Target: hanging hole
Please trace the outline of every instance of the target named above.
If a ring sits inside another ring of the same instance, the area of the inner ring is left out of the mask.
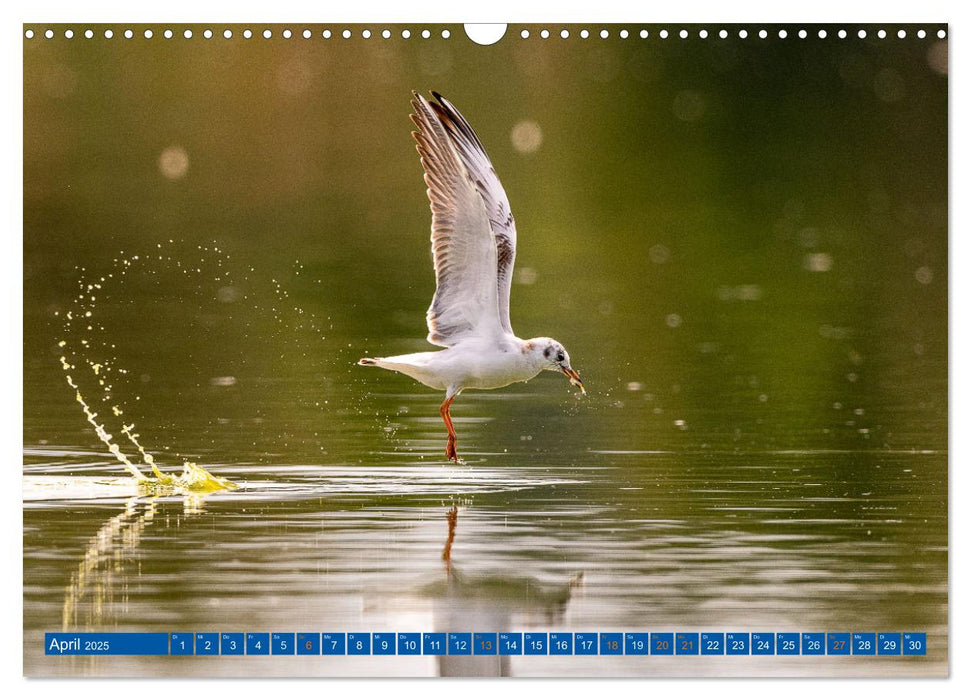
[[[507,24],[487,24],[477,23],[475,24],[465,24],[464,27],[466,34],[474,43],[484,46],[493,45],[503,38],[507,28]]]

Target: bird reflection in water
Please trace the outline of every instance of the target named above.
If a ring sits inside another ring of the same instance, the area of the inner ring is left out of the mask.
[[[445,572],[445,582],[431,587],[426,592],[434,598],[434,624],[437,632],[506,632],[530,626],[546,629],[563,621],[567,607],[582,584],[583,575],[581,571],[562,584],[549,585],[530,577],[490,576],[486,577],[461,574],[452,556],[452,550],[458,527],[458,508],[453,506],[447,513],[448,533],[442,555]],[[441,676],[465,677],[511,676],[508,656],[471,655],[467,656],[444,655],[438,657],[438,671]]]

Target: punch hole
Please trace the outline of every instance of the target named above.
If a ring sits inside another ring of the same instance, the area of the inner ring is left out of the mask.
[[[424,39],[429,39],[432,33],[428,30],[426,29],[421,32],[421,37]]]
[[[560,33],[560,37],[563,39],[568,39],[570,35],[569,31],[565,29],[562,29]]]
[[[668,32],[666,29],[662,29],[659,33],[660,38],[665,40],[668,36]]]
[[[272,37],[272,31],[269,29],[265,29],[262,34],[264,39],[271,39]]]
[[[846,30],[841,29],[838,33],[838,37],[841,39],[845,39],[847,35],[847,34]]]
[[[780,39],[785,39],[788,35],[787,31],[785,29],[781,29],[780,31],[779,29],[778,35]]]
[[[681,31],[680,29],[679,35],[681,39],[687,39],[688,37],[688,32],[686,29],[682,29]]]
[[[898,31],[897,35],[899,39],[903,39],[906,38],[907,34],[905,30],[902,29]]]
[[[292,31],[289,29],[284,29],[282,33],[283,38],[286,39],[290,39],[292,36]]]
[[[819,30],[818,34],[818,38],[823,39],[827,38],[827,32],[824,30]]]
[[[210,29],[205,29],[203,33],[203,37],[208,40],[212,38],[213,34],[212,30]]]
[[[441,38],[444,39],[449,39],[451,35],[451,31],[447,29],[443,29],[441,33]]]
[[[858,38],[862,39],[866,38],[867,34],[867,32],[863,29],[862,29],[858,31]]]
[[[942,39],[946,38],[947,34],[948,33],[944,30],[942,29],[937,32],[937,38]]]
[[[93,30],[89,29],[84,32],[85,39],[91,39],[95,36]]]
[[[550,34],[549,30],[545,29],[543,29],[540,33],[540,37],[543,39],[548,39],[550,35]]]
[[[648,30],[644,29],[643,28],[640,32],[640,38],[643,39],[647,39],[649,35],[649,34]]]
[[[173,37],[173,33],[171,29],[165,29],[163,33],[163,37],[166,39],[170,39]]]
[[[348,39],[352,36],[352,32],[348,29],[344,29],[342,33],[342,38],[347,39]]]
[[[371,36],[371,32],[369,29],[364,29],[366,30],[363,30],[361,36],[365,39],[369,39]]]
[[[392,36],[390,30],[386,29],[384,30],[383,30],[381,34],[383,39],[388,39]]]
[[[233,34],[231,30],[227,29],[223,32],[223,34],[224,38],[228,40],[232,38]]]
[[[252,32],[250,29],[246,29],[243,31],[243,35],[244,39],[250,39],[252,36]]]
[[[708,37],[708,31],[704,29],[703,29],[699,31],[699,37],[702,39],[707,39]]]
[[[926,31],[922,29],[917,32],[917,37],[923,40],[926,36]]]
[[[605,29],[602,29],[600,33],[600,37],[603,39],[607,39],[609,36],[609,31]]]
[[[403,39],[409,39],[411,35],[411,34],[410,30],[406,29],[402,31],[401,35]]]
[[[307,29],[305,29],[302,33],[303,38],[306,39],[310,39],[312,35],[312,34],[311,30]]]
[[[69,29],[67,29],[64,33],[65,38],[69,39],[73,39],[74,34],[73,30]]]
[[[34,38],[34,33],[32,29],[27,29],[25,32],[25,38],[30,39]]]
[[[728,31],[724,29],[723,29],[721,30],[720,30],[718,36],[722,39],[726,39],[728,36]]]
[[[527,29],[523,29],[520,33],[521,38],[524,39],[528,39],[530,35],[529,31]]]
[[[589,38],[589,32],[587,29],[583,29],[582,31],[581,29],[580,35],[581,39],[585,39]]]
[[[124,31],[124,37],[127,39],[132,39],[134,35],[133,31],[129,29]]]
[[[808,34],[806,30],[805,29],[801,29],[798,33],[798,38],[803,39],[807,38]]]
[[[881,29],[882,30],[879,30],[877,34],[878,38],[882,39],[886,38],[887,34],[885,30]]]
[[[54,34],[53,30],[48,29],[45,33],[45,37],[50,40],[51,39],[53,39],[54,35]]]
[[[747,38],[748,34],[747,30],[743,29],[739,31],[739,37],[743,39]]]
[[[505,34],[507,28],[507,24],[497,24],[471,23],[463,25],[465,32],[469,39],[475,43],[484,46],[493,45],[502,39]]]
[[[619,32],[620,39],[627,39],[629,35],[628,29],[624,29]]]
[[[146,29],[143,34],[144,38],[146,39],[150,39],[153,37],[153,33],[151,29]]]
[[[193,37],[193,33],[191,29],[185,29],[183,33],[183,37],[186,39],[190,39]]]
[[[324,29],[322,33],[322,38],[327,39],[331,38],[332,34],[331,30],[327,29]]]
[[[764,39],[768,38],[768,34],[767,30],[763,29],[761,30],[760,30],[758,34],[759,38]]]

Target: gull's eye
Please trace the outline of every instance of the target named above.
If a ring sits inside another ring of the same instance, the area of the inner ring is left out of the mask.
[[[564,353],[561,352],[557,354],[556,359],[559,362],[563,362],[565,358]]]

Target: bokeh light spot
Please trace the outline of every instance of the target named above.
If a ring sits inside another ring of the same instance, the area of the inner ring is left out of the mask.
[[[673,111],[676,118],[682,121],[691,122],[697,121],[704,115],[706,108],[706,104],[702,95],[696,91],[688,90],[683,90],[676,95],[673,105]]]
[[[536,152],[541,146],[543,137],[541,128],[536,122],[529,120],[523,120],[515,124],[512,129],[510,137],[513,146],[518,153],[529,154]]]
[[[170,180],[178,180],[182,178],[186,175],[189,165],[189,159],[185,150],[179,146],[171,146],[162,151],[159,157],[158,165],[160,171],[164,177]]]
[[[930,68],[941,75],[947,75],[948,71],[948,45],[946,41],[939,41],[934,43],[928,48],[927,57],[927,61]]]

